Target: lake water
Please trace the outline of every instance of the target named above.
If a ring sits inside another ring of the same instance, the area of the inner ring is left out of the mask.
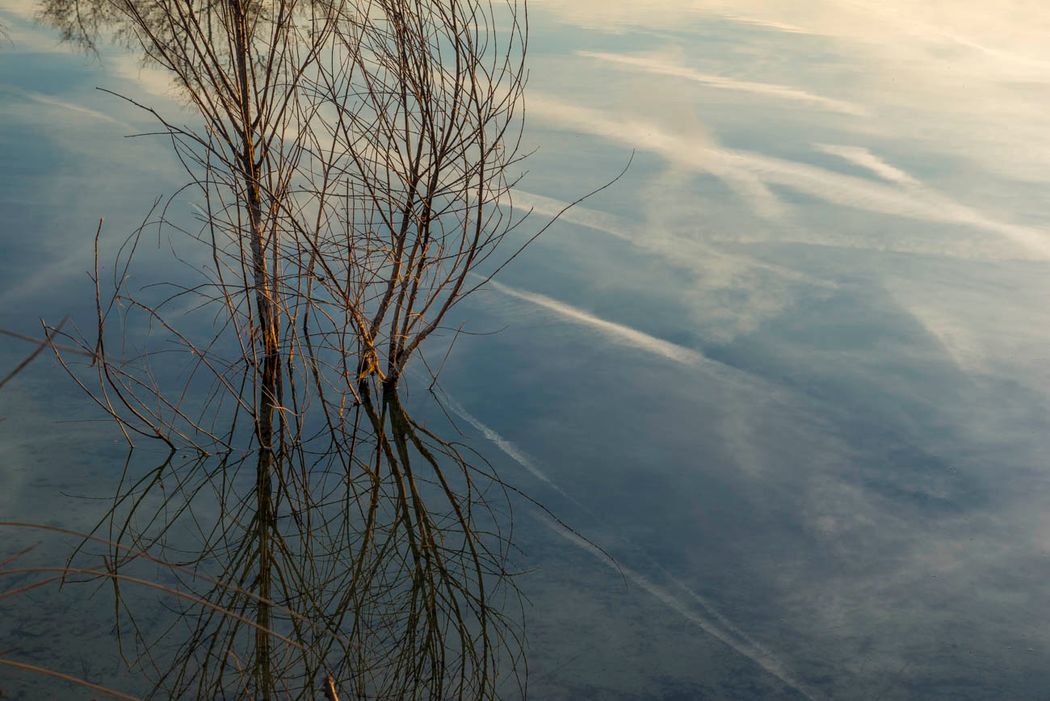
[[[526,146],[536,149],[513,196],[533,232],[567,204],[623,175],[566,213],[488,287],[455,311],[466,331],[445,359],[440,381],[470,445],[563,523],[525,500],[515,504],[514,561],[526,602],[530,697],[540,699],[1043,699],[1050,694],[1050,203],[1050,9],[1038,3],[811,0],[531,0]],[[0,48],[0,222],[0,328],[33,335],[66,315],[89,331],[93,322],[92,249],[99,217],[116,240],[135,228],[156,198],[174,193],[186,177],[163,139],[124,137],[153,129],[151,116],[95,87],[110,88],[178,115],[182,109],[165,74],[110,46],[94,58],[61,42],[28,0],[3,0]],[[44,356],[0,392],[0,519],[90,529],[104,511],[127,457],[122,439],[53,361]],[[90,584],[0,600],[0,658],[64,661],[57,666],[106,685],[135,690],[136,679],[92,641],[106,638],[113,604],[108,588]],[[0,698],[43,698],[54,683],[22,670],[0,667]],[[164,271],[168,244],[148,235],[142,285]],[[44,535],[37,557],[62,562],[69,542]],[[0,342],[3,373],[30,350],[26,343]],[[0,561],[38,536],[18,532],[0,550]]]

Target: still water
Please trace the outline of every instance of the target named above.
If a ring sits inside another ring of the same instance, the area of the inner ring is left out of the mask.
[[[623,175],[567,212],[490,285],[457,309],[451,326],[470,332],[433,352],[446,402],[464,441],[492,462],[504,479],[547,509],[514,496],[513,561],[525,602],[529,697],[540,699],[1040,699],[1050,697],[1050,305],[1050,10],[1038,3],[721,0],[531,0],[526,147],[535,150],[512,196],[532,233],[571,202]],[[99,87],[184,115],[167,75],[110,45],[91,56],[63,42],[28,0],[2,0],[0,54],[1,328],[39,336],[39,319],[92,326],[94,291],[89,277],[98,218],[119,238],[140,224],[154,199],[175,193],[186,177],[163,139],[125,137],[155,130],[151,116]],[[121,436],[50,358],[43,357],[0,392],[0,518],[89,530],[104,511],[128,458]],[[143,690],[112,649],[113,592],[97,583],[0,600],[0,656],[38,662],[133,694]],[[21,670],[0,668],[0,698],[91,697]],[[35,557],[63,563],[69,540],[18,533],[0,556],[42,539]],[[163,275],[170,245],[159,233],[147,240],[142,286]],[[5,339],[0,356],[6,373],[29,348]],[[155,594],[143,598],[150,626],[165,625]]]

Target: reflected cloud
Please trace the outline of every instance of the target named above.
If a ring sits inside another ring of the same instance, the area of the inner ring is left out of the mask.
[[[661,339],[625,325],[602,319],[586,311],[561,302],[541,294],[520,290],[495,281],[491,281],[487,284],[493,289],[507,296],[537,305],[573,322],[595,329],[611,340],[651,353],[655,354],[684,365],[699,365],[711,362],[695,350]]]
[[[839,157],[853,164],[861,167],[889,182],[909,186],[919,186],[920,182],[909,174],[888,163],[863,147],[834,145],[830,144],[814,144],[817,149],[825,153]]]
[[[723,148],[709,139],[696,139],[667,131],[657,124],[632,118],[611,118],[604,113],[544,96],[532,96],[529,109],[552,125],[594,135],[657,154],[679,167],[710,173],[732,185],[742,179],[755,178],[762,186],[777,185],[834,204],[889,215],[935,222],[966,225],[999,235],[1044,259],[1050,259],[1050,236],[1045,231],[997,220],[928,188],[904,189],[834,172],[809,164],[772,157],[753,152]],[[750,204],[768,212],[763,196],[757,196]]]
[[[15,93],[32,102],[49,107],[56,108],[61,111],[102,122],[116,125],[122,128],[130,130],[131,126],[102,112],[75,103],[38,92],[26,91],[5,85],[2,89]]]
[[[710,20],[728,20],[789,34],[816,35],[863,44],[866,51],[901,52],[936,44],[953,44],[999,59],[1005,58],[1029,68],[1044,63],[1050,54],[1045,39],[1050,20],[1041,6],[1022,0],[1008,0],[995,7],[979,1],[917,3],[910,0],[891,0],[880,2],[861,0],[845,3],[829,0],[800,3],[789,0],[646,0],[642,2],[627,0],[579,0],[569,3],[552,0],[535,0],[537,5],[565,22],[603,31],[676,30]],[[900,42],[902,32],[909,42]]]
[[[680,78],[710,87],[808,104],[832,111],[853,115],[864,115],[868,112],[860,106],[847,102],[814,94],[806,91],[784,85],[747,81],[724,76],[700,72],[671,59],[659,56],[644,56],[588,51],[577,51],[578,55],[604,62],[616,67],[637,70],[655,74]]]
[[[825,697],[800,681],[779,658],[763,646],[759,645],[723,616],[709,609],[702,599],[695,595],[691,596],[694,604],[684,601],[669,589],[655,582],[644,574],[613,560],[593,544],[538,511],[533,511],[533,516],[552,531],[577,548],[593,556],[686,621],[696,626],[706,634],[716,639],[737,653],[751,660],[766,672],[810,701],[816,701]],[[683,586],[681,582],[672,580],[679,587]]]
[[[178,94],[179,87],[170,73],[149,65],[145,65],[133,55],[121,53],[111,57],[108,62],[110,69],[115,76],[141,91],[151,96],[174,100]]]
[[[749,56],[747,74],[733,76],[759,84],[790,85],[816,95],[835,93],[845,102],[879,117],[850,125],[855,131],[911,141],[946,158],[965,159],[1012,178],[1042,183],[1050,155],[1043,135],[1050,126],[1045,106],[1050,88],[1050,47],[1044,39],[1050,32],[1050,18],[1038,4],[1015,0],[996,6],[976,1],[916,3],[909,0],[838,2],[828,0],[800,3],[787,0],[652,0],[648,2],[585,0],[569,3],[539,0],[536,5],[562,22],[605,32],[646,34],[648,49],[660,56],[672,42],[689,48],[686,64],[716,67],[706,72],[721,75],[725,65],[741,69],[732,56],[708,53],[721,50],[721,41],[709,41],[710,34],[729,35],[736,56]]]
[[[801,290],[832,290],[837,284],[792,269],[742,254],[726,251],[703,240],[696,224],[697,218],[674,195],[687,185],[681,181],[682,173],[670,172],[647,183],[643,196],[643,223],[633,223],[608,213],[581,205],[570,206],[567,202],[521,190],[513,191],[513,205],[551,219],[557,215],[559,222],[581,226],[627,243],[644,254],[659,257],[664,263],[688,274],[692,283],[682,287],[680,297],[687,300],[698,332],[713,341],[726,342],[740,334],[753,331],[766,321],[779,315],[796,300]]]
[[[461,418],[482,434],[489,441],[512,460],[536,478],[565,496],[565,492],[559,487],[522,452],[519,448],[465,409],[458,401],[446,394],[444,400],[448,409]]]

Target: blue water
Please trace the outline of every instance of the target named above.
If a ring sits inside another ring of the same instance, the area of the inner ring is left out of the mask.
[[[471,445],[590,543],[523,502],[515,511],[529,643],[530,696],[540,699],[1041,699],[1050,687],[1050,472],[1050,202],[1045,195],[1050,179],[1050,10],[1031,3],[808,2],[688,0],[533,0],[526,145],[537,148],[515,198],[534,230],[567,203],[625,174],[566,214],[488,288],[457,310],[455,323],[479,334],[459,337],[441,375]],[[155,197],[173,193],[185,178],[163,140],[125,136],[151,130],[150,116],[94,88],[114,88],[177,113],[181,108],[164,76],[113,47],[86,57],[34,22],[31,2],[6,2],[0,16],[9,37],[0,44],[0,222],[0,327],[31,334],[64,316],[91,325],[93,235],[100,216],[115,241],[139,224]],[[46,357],[0,393],[0,517],[87,527],[123,463],[120,438]],[[0,650],[30,645],[76,650],[77,629],[35,625],[32,607],[3,600]],[[64,619],[106,620],[105,591]],[[162,269],[164,243],[150,237],[143,275]],[[11,367],[28,348],[4,339],[0,367]],[[24,689],[26,674],[0,668],[0,688]],[[119,665],[97,662],[119,682]]]

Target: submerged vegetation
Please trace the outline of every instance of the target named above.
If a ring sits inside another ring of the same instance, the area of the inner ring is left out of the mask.
[[[509,614],[518,598],[508,574],[509,489],[476,454],[414,419],[404,400],[406,372],[455,307],[522,249],[497,252],[516,224],[506,205],[518,160],[526,38],[525,10],[513,1],[344,0],[44,0],[42,17],[88,48],[111,34],[166,71],[195,118],[188,127],[148,106],[184,167],[200,216],[196,229],[175,224],[163,205],[125,242],[107,275],[101,221],[96,236],[95,287],[97,318],[93,334],[51,329],[48,343],[71,376],[115,422],[131,446],[158,441],[168,454],[145,471],[130,459],[107,514],[82,541],[64,568],[23,567],[12,557],[0,574],[41,577],[24,587],[83,578],[111,581],[128,637],[120,644],[133,671],[149,679],[150,696],[165,698],[488,698],[525,681],[520,628]],[[180,256],[196,279],[127,289],[136,251],[146,228],[165,229],[190,245]],[[176,630],[138,626],[126,591],[137,586],[164,590],[180,608]],[[141,567],[163,569],[171,580],[161,584],[141,574]]]

